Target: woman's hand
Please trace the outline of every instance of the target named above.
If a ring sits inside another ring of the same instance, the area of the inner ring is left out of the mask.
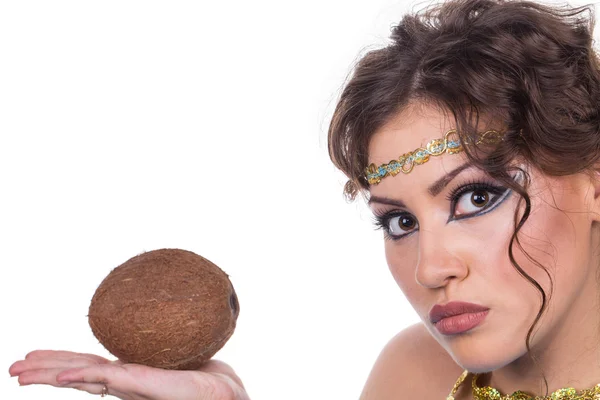
[[[46,384],[57,387],[74,388],[93,394],[108,394],[124,400],[249,400],[242,383],[231,367],[220,361],[210,360],[197,371],[182,371],[166,370],[134,364],[126,364],[119,361],[111,361],[96,355],[61,351],[39,350],[29,353],[24,360],[15,362],[9,369],[10,376],[18,376],[18,380],[21,385]]]

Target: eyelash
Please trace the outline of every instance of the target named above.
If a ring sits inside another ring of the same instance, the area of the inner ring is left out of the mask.
[[[451,202],[450,207],[450,214],[447,222],[471,218],[485,214],[493,210],[507,198],[509,194],[509,189],[499,186],[487,181],[472,181],[455,188],[445,198]],[[494,199],[484,206],[480,211],[452,218],[456,212],[456,208],[458,201],[463,195],[475,191],[483,191],[495,195]],[[391,211],[381,214],[375,214],[373,222],[377,230],[382,228],[386,240],[396,241],[413,234],[418,229],[414,229],[407,233],[399,236],[394,236],[389,233],[389,223],[392,218],[406,216],[414,218],[411,214],[403,211]],[[415,218],[415,225],[417,223]]]

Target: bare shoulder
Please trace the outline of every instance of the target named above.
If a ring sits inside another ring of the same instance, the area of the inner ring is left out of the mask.
[[[457,379],[463,371],[434,338],[430,334],[421,322],[406,328],[391,339],[381,352],[370,374],[361,396],[360,400],[396,400],[400,398],[410,398],[435,399],[446,398]]]

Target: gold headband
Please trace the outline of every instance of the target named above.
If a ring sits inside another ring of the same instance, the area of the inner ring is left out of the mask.
[[[442,139],[433,139],[427,144],[425,148],[421,147],[411,152],[406,153],[398,158],[378,167],[374,164],[370,164],[365,170],[365,176],[369,184],[374,185],[380,183],[381,179],[388,175],[395,176],[400,172],[407,174],[411,172],[415,165],[422,164],[430,160],[430,156],[439,156],[445,153],[451,154],[455,154],[463,151],[463,146],[460,141],[456,130],[452,129],[446,133]],[[476,143],[478,145],[482,143],[491,144],[497,143],[503,139],[504,132],[500,132],[493,130],[488,130],[481,134]],[[451,138],[452,134],[456,137]],[[466,141],[465,144],[470,144]]]

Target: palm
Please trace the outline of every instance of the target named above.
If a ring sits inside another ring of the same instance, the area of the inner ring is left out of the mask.
[[[47,384],[59,387],[68,387],[75,388],[99,395],[105,385],[109,394],[125,400],[171,400],[175,399],[188,400],[249,400],[241,381],[227,364],[217,361],[209,361],[196,371],[178,371],[166,370],[134,364],[125,364],[119,361],[110,361],[96,355],[59,351],[36,351],[27,355],[26,359],[14,363],[9,371],[12,376],[19,376],[20,384]]]
[[[241,399],[242,387],[240,382],[233,378],[221,364],[211,361],[198,371],[170,371],[133,364],[112,365],[111,368],[120,368],[124,377],[130,381],[134,396],[132,399],[148,397],[148,394],[152,394],[152,399],[161,399],[227,400]]]

